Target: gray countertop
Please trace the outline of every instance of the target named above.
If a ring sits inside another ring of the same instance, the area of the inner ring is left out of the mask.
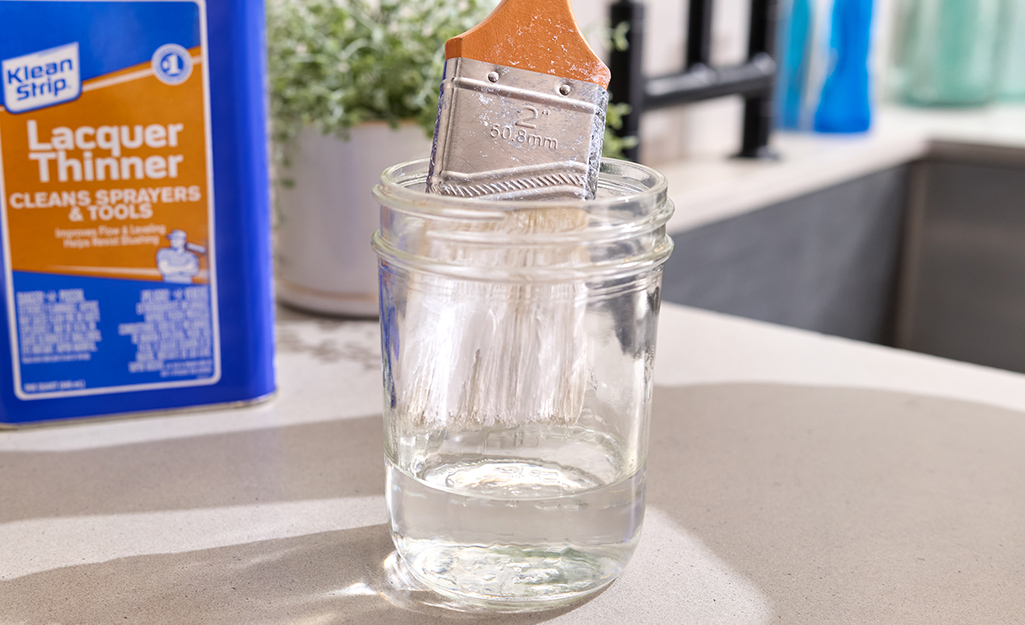
[[[386,526],[376,323],[328,321],[283,311],[278,325],[280,394],[269,403],[243,408],[0,432],[0,623],[440,623],[444,622],[559,623],[1023,623],[1025,613],[1025,376],[672,306],[665,305],[661,319],[648,477],[648,508],[640,546],[623,576],[599,596],[572,608],[528,615],[456,614],[439,607],[445,601],[415,587],[395,561]]]

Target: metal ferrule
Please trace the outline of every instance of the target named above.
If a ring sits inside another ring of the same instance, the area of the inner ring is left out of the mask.
[[[589,199],[595,196],[608,98],[608,92],[597,84],[457,57],[446,62],[428,181],[428,192],[463,197],[487,197],[497,199]]]

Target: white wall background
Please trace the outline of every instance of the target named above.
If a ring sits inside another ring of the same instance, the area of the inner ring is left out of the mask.
[[[647,113],[642,120],[641,135],[641,160],[651,165],[688,157],[729,154],[739,149],[742,123],[742,98],[732,97]],[[646,36],[643,54],[645,71],[648,76],[674,72],[682,69],[687,16],[687,0],[643,0],[646,7]],[[713,19],[712,60],[713,64],[729,64],[742,62],[746,56],[750,0],[714,0]],[[874,40],[871,64],[877,94],[881,91],[878,87],[889,56],[892,15],[897,0],[874,0]],[[589,33],[596,33],[608,24],[608,7],[614,0],[572,0],[578,22]],[[596,50],[600,49],[599,36],[593,34],[592,43]],[[778,0],[781,7],[788,4],[787,0]]]

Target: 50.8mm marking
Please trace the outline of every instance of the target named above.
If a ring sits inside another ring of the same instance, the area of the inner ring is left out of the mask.
[[[495,139],[499,138],[533,147],[542,147],[554,150],[558,149],[558,140],[554,137],[527,132],[527,129],[536,130],[536,125],[532,122],[542,115],[549,115],[549,110],[540,111],[531,105],[521,109],[521,118],[516,121],[514,125],[505,125],[493,124],[489,130],[490,136]]]

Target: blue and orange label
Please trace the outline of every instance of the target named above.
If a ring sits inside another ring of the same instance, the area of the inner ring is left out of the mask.
[[[21,400],[217,383],[221,375],[217,308],[205,16],[203,4],[193,1],[123,1],[0,0],[0,196],[7,309],[16,394]]]

